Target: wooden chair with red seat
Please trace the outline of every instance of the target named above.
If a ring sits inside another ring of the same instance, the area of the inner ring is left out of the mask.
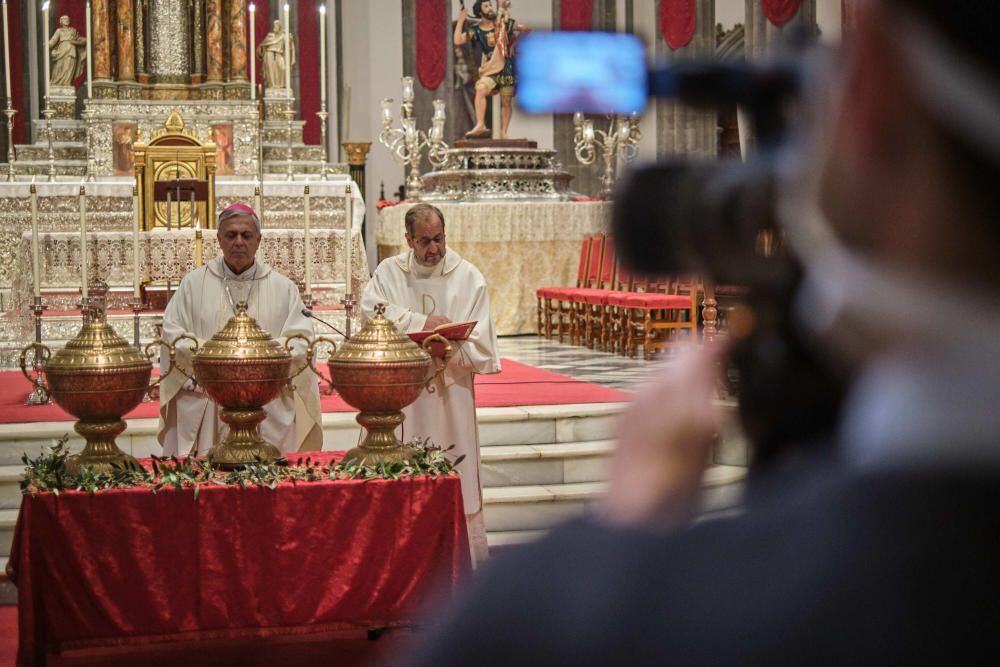
[[[639,342],[643,343],[644,359],[651,360],[653,350],[667,348],[673,345],[678,333],[687,330],[693,338],[697,333],[697,290],[690,290],[687,295],[678,294],[678,281],[668,278],[635,279],[632,292],[614,294],[609,300],[609,304],[618,307],[619,317],[625,320],[619,324],[625,335],[623,347],[626,356],[636,356]]]
[[[616,258],[613,240],[607,236],[601,260],[601,266],[597,287],[581,295],[578,299],[582,302],[583,308],[581,316],[584,324],[584,347],[592,348],[596,342],[602,351],[606,351],[608,344],[608,338],[612,328],[609,319],[610,310],[608,306],[608,301],[611,295],[615,293]]]
[[[538,332],[544,335],[546,339],[551,339],[553,330],[552,319],[554,313],[557,319],[556,326],[558,340],[562,343],[564,334],[568,334],[570,329],[570,305],[569,300],[572,287],[544,287],[536,290],[536,295],[538,302]],[[576,288],[583,288],[586,283],[593,242],[592,236],[588,235],[582,239],[577,277]]]
[[[574,345],[579,345],[586,334],[586,316],[588,307],[583,300],[588,294],[605,291],[601,288],[601,279],[605,247],[608,245],[603,234],[596,234],[592,239],[583,286],[569,291],[568,298],[570,325],[570,342]]]

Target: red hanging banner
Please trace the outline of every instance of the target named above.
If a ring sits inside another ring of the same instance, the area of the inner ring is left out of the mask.
[[[593,0],[561,0],[560,7],[560,29],[564,31],[588,31],[592,30],[593,20]]]
[[[798,12],[801,4],[801,0],[761,0],[763,11],[770,22],[777,26],[782,26],[794,17]]]
[[[660,0],[660,26],[661,32],[668,45],[673,49],[681,48],[689,44],[695,31],[697,11],[696,0]]]
[[[314,145],[321,143],[321,128],[316,112],[321,111],[320,88],[319,28],[320,14],[316,3],[304,2],[298,4],[298,33],[295,47],[296,65],[299,69],[299,83],[300,109],[301,117],[304,122],[303,135],[304,143]]]
[[[416,0],[415,6],[416,36],[416,68],[419,81],[426,89],[437,89],[443,81],[445,70],[447,37],[446,33],[445,0]]]

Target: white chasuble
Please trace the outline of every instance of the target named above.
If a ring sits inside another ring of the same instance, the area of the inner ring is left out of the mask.
[[[386,259],[379,265],[363,291],[361,302],[364,318],[372,318],[376,304],[386,304],[386,316],[403,333],[421,331],[428,315],[443,315],[453,322],[478,321],[477,325],[467,341],[458,345],[443,374],[435,381],[435,393],[423,391],[418,399],[404,410],[403,436],[405,440],[429,438],[434,445],[444,448],[456,445],[449,454],[454,457],[466,455],[459,467],[466,515],[478,514],[482,506],[482,495],[479,477],[480,459],[478,431],[475,412],[474,375],[497,373],[501,370],[497,339],[491,317],[486,282],[479,270],[452,250],[448,250],[442,260],[433,267],[422,267],[413,259],[411,251]]]
[[[187,333],[203,344],[222,328],[234,314],[235,302],[248,301],[248,313],[265,330],[283,345],[289,335],[300,333],[312,338],[314,333],[311,321],[302,314],[303,305],[296,287],[291,281],[258,259],[253,266],[238,275],[232,274],[220,256],[186,276],[170,300],[164,313],[162,338],[169,343],[182,333]],[[226,426],[219,419],[220,408],[198,386],[194,386],[176,369],[162,383],[160,389],[160,420],[158,438],[165,456],[195,454],[204,455],[224,437]],[[322,446],[321,412],[317,376],[308,368],[293,379],[294,391],[286,386],[278,397],[263,407],[267,415],[260,427],[263,438],[285,452],[320,450]],[[183,339],[177,347],[177,364],[193,375],[191,342]],[[296,340],[293,344],[293,372],[305,363],[305,344]],[[168,370],[167,351],[161,352],[161,372]]]

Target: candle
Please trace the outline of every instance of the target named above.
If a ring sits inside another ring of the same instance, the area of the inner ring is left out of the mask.
[[[320,18],[320,61],[321,101],[325,107],[327,100],[327,76],[326,72],[327,64],[326,60],[327,56],[326,33],[326,8],[325,4],[321,4],[319,8]]]
[[[577,112],[573,114],[573,122],[575,128],[579,128],[582,124],[584,120],[584,116],[582,112]]]
[[[345,297],[352,293],[352,258],[353,202],[351,188],[350,184],[347,184],[345,194],[345,231],[344,236],[345,258]]]
[[[256,100],[256,58],[255,31],[255,5],[252,1],[249,5],[250,21],[250,68],[251,100]]]
[[[409,103],[413,101],[414,97],[413,77],[407,76],[401,78],[402,84],[402,94],[404,102]]]
[[[312,275],[311,231],[311,214],[310,189],[308,181],[304,188],[304,204],[305,208],[304,227],[305,272],[304,280],[305,284],[305,295],[311,295]]]
[[[32,266],[34,297],[40,297],[40,260],[38,230],[37,189],[33,178],[30,187],[31,209],[32,241]]]
[[[443,123],[446,119],[445,102],[439,99],[433,101],[433,109],[434,107],[433,118],[435,120],[439,120]]]
[[[284,20],[285,24],[284,31],[284,53],[286,69],[286,88],[291,92],[292,87],[291,82],[291,75],[292,63],[290,47],[290,10],[289,3],[284,3]]]
[[[85,186],[81,184],[79,192],[80,227],[81,251],[82,298],[87,300],[88,294],[88,264],[86,218],[86,195]]]
[[[43,33],[45,45],[44,66],[44,72],[43,91],[46,102],[46,108],[48,108],[47,98],[49,94],[50,80],[50,49],[49,42],[50,36],[48,35],[49,27],[49,1],[47,0],[43,4],[42,8],[43,12]]]
[[[92,63],[93,59],[92,50],[92,31],[91,2],[88,0],[86,4],[86,73],[87,95],[88,99],[92,98]]]
[[[391,106],[393,100],[390,98],[383,98],[381,102],[382,114],[382,121],[384,126],[391,126],[393,117]]]
[[[139,201],[136,186],[132,188],[133,207],[133,281],[134,297],[137,302],[140,298],[140,228]]]
[[[9,45],[10,41],[9,34],[8,17],[7,0],[3,0],[2,12],[3,16],[3,23],[5,58],[4,57],[5,67],[6,100],[11,101],[11,85],[10,62],[10,52]]]

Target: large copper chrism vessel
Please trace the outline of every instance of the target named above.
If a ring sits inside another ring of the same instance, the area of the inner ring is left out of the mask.
[[[49,392],[57,404],[77,419],[73,429],[86,439],[86,444],[82,452],[67,459],[66,468],[70,474],[78,474],[84,466],[103,473],[123,468],[139,469],[136,460],[118,448],[115,438],[127,428],[121,417],[140,403],[147,391],[160,380],[150,383],[152,364],[148,357],[116,334],[106,320],[105,301],[108,284],[99,279],[92,284],[84,324],[77,335],[53,355],[48,347],[40,343],[34,343],[21,350],[20,361],[22,372],[34,384]],[[25,366],[27,352],[38,349],[43,360],[43,375],[30,375]]]
[[[221,408],[220,419],[229,426],[229,434],[208,454],[214,464],[224,468],[233,468],[255,463],[264,463],[284,460],[282,452],[261,436],[259,426],[266,416],[263,406],[276,398],[293,377],[310,365],[312,346],[309,340],[300,334],[289,337],[283,346],[248,315],[246,302],[236,303],[236,313],[219,332],[198,349],[193,359],[194,379]],[[290,376],[292,357],[289,346],[294,338],[301,338],[309,345],[305,364]]]
[[[432,359],[428,351],[434,343],[443,344],[446,363],[452,348],[444,337],[434,333],[423,341],[423,349],[406,336],[398,332],[393,324],[384,317],[385,306],[377,305],[375,316],[356,334],[343,344],[327,362],[330,374],[330,383],[345,402],[361,411],[355,419],[369,432],[363,442],[346,454],[342,462],[369,465],[400,462],[415,463],[412,450],[406,447],[396,438],[394,431],[405,420],[401,410],[416,400],[423,390],[433,391],[432,380],[444,370],[444,363],[432,374]]]

